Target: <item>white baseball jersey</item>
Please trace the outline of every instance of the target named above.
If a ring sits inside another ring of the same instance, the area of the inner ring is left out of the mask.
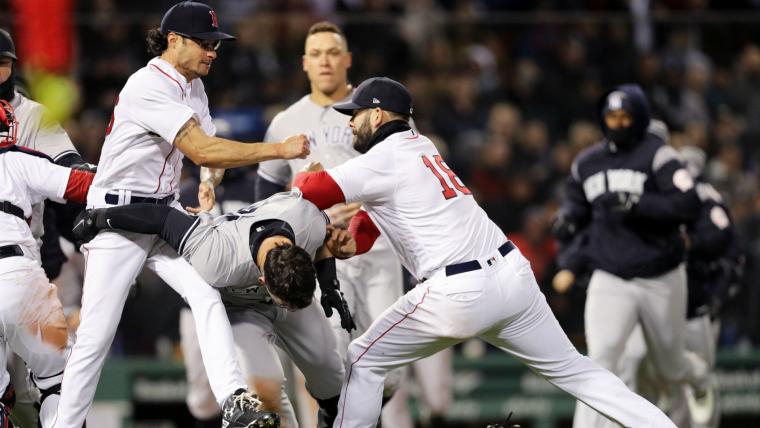
[[[349,117],[338,112],[330,106],[321,106],[314,102],[308,94],[297,102],[275,116],[268,129],[265,138],[265,142],[279,142],[284,140],[289,136],[301,133],[306,135],[310,143],[311,154],[305,159],[272,160],[261,163],[257,173],[268,181],[284,186],[289,184],[293,176],[297,173],[309,162],[318,161],[326,168],[334,167],[360,154],[353,148],[352,139],[352,132],[349,126]]]
[[[130,77],[120,93],[107,132],[96,175],[88,197],[88,206],[104,206],[103,192],[117,190],[128,190],[139,196],[163,197],[178,193],[183,154],[172,145],[180,128],[191,118],[195,118],[208,135],[215,135],[216,131],[209,114],[208,101],[202,81],[197,78],[189,82],[168,62],[156,57]]]
[[[406,268],[418,279],[429,277],[436,270],[450,264],[474,260],[485,256],[506,242],[506,237],[478,205],[465,186],[443,161],[431,140],[411,130],[396,133],[374,146],[366,153],[327,171],[340,187],[347,202],[362,201],[370,217],[384,236],[393,237],[389,242]]]
[[[11,104],[15,112],[16,118],[19,124],[18,128],[17,145],[29,148],[42,153],[57,161],[65,155],[77,152],[70,139],[63,128],[51,118],[46,108],[42,105],[25,97],[21,93],[16,92]],[[44,233],[43,222],[44,201],[32,206],[31,222],[30,226],[33,236],[39,240]]]
[[[41,202],[47,198],[62,203],[71,170],[54,164],[45,159],[36,156],[14,151],[10,151],[0,154],[0,201],[9,201],[24,211],[24,216],[28,218],[32,213],[32,205]],[[21,245],[26,254],[40,262],[40,256],[38,246],[29,226],[25,221],[13,215],[0,211],[0,229],[4,232],[0,233],[0,246],[15,244]]]

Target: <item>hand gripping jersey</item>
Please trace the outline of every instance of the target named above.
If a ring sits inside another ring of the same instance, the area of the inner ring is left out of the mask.
[[[224,287],[222,291],[223,302],[244,306],[253,301],[268,300],[268,295],[265,289],[259,286],[258,278],[262,275],[251,253],[251,238],[255,238],[257,224],[270,220],[281,220],[289,226],[295,240],[294,244],[302,248],[313,258],[316,252],[323,244],[329,220],[326,215],[311,203],[303,199],[299,190],[283,192],[231,214],[225,215],[212,219],[208,214],[198,218],[196,227],[190,231],[185,243],[181,245],[180,252],[193,266],[208,283],[218,288]]]

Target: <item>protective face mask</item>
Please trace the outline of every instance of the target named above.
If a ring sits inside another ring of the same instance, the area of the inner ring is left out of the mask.
[[[619,146],[626,146],[633,142],[633,133],[630,127],[626,128],[612,129],[607,129],[606,134],[607,139],[613,142]]]

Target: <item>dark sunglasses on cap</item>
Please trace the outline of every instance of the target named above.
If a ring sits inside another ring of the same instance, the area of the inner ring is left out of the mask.
[[[203,49],[207,51],[217,51],[221,44],[221,40],[203,40],[180,32],[172,31],[174,33],[184,38],[189,39],[199,45]]]

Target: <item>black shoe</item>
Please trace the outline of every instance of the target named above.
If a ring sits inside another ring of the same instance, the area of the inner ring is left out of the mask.
[[[510,424],[510,420],[512,416],[513,412],[510,412],[507,417],[503,424],[490,424],[485,428],[520,428],[520,424]]]
[[[250,393],[243,389],[239,389],[224,402],[222,409],[222,428],[280,428],[280,417],[275,413],[267,411],[261,409],[262,403],[255,395]]]

